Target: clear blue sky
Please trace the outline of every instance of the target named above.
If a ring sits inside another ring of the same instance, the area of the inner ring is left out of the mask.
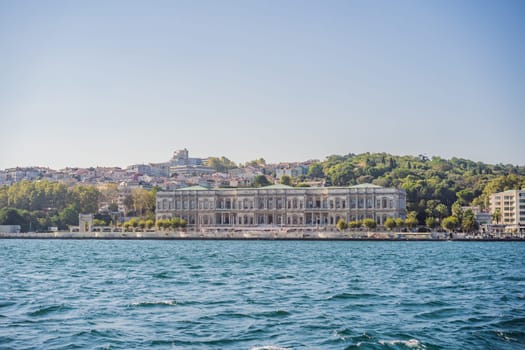
[[[525,1],[462,1],[374,1],[24,1],[0,1],[0,168],[35,165],[57,168],[68,166],[116,166],[168,160],[175,149],[188,148],[192,156],[225,156],[239,163],[263,156],[269,162],[320,159],[331,154],[374,152],[468,158],[477,161],[525,165]]]

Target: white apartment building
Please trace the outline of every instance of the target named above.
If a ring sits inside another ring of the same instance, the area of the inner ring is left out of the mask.
[[[374,219],[381,226],[388,217],[397,218],[406,216],[406,194],[403,190],[367,184],[347,187],[294,187],[283,185],[275,185],[259,188],[212,189],[196,186],[157,193],[156,220],[178,217],[186,220],[189,227],[193,228],[275,226],[284,227],[335,226],[339,219],[347,221],[362,220],[366,218]]]
[[[490,212],[492,216],[492,224],[501,224],[506,226],[506,231],[511,232],[516,232],[525,233],[525,189],[520,190],[510,190],[493,194],[490,197]],[[495,213],[499,211],[500,215],[500,219],[496,221]]]

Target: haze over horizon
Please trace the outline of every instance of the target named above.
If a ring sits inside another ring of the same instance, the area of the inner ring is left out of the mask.
[[[271,162],[323,159],[332,154],[384,152],[396,155],[419,155],[463,158],[493,164],[525,165],[525,1],[416,1],[240,2],[111,1],[72,2],[64,1],[0,1],[0,169],[21,166],[48,166],[52,168],[126,165],[167,161],[175,149],[188,148],[191,157],[223,156],[240,163],[262,157]]]

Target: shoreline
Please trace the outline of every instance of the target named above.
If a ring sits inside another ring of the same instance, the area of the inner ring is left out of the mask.
[[[392,233],[384,233],[372,232],[358,236],[346,233],[332,232],[304,232],[284,233],[279,231],[259,232],[250,231],[242,232],[193,232],[179,231],[177,232],[55,232],[0,233],[0,239],[45,239],[68,240],[197,240],[224,241],[239,240],[272,241],[385,241],[398,242],[414,241],[419,242],[423,241],[436,242],[458,241],[469,242],[525,242],[525,238],[513,237],[490,238],[486,237],[456,237],[450,238],[444,235],[420,234]]]

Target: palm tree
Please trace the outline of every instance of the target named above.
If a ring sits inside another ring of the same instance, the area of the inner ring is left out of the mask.
[[[500,208],[496,208],[495,212],[493,213],[491,217],[494,222],[495,220],[498,225],[501,219],[501,212]]]

